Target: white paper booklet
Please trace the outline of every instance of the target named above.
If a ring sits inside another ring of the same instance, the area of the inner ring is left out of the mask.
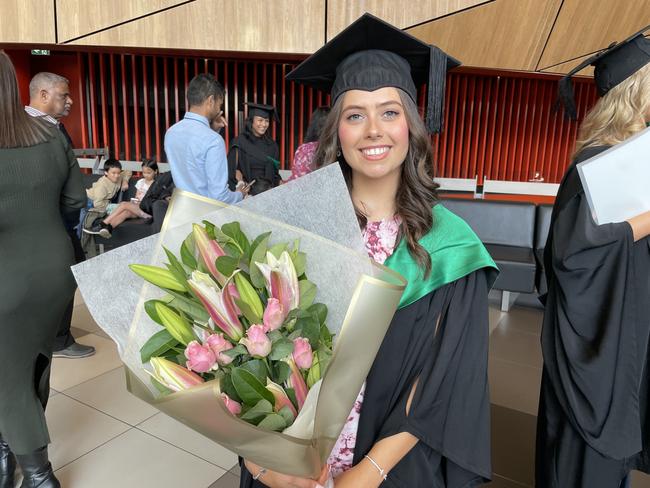
[[[595,221],[598,225],[623,221],[650,210],[650,127],[623,142],[605,151],[590,159],[578,164],[577,168]]]

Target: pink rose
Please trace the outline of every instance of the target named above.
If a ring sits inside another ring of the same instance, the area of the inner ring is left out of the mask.
[[[226,407],[230,412],[231,413],[236,416],[240,414],[241,412],[241,405],[237,402],[231,399],[227,394],[223,393],[221,393],[221,397]]]
[[[240,343],[244,344],[250,354],[254,356],[262,358],[267,356],[271,351],[272,343],[265,333],[265,329],[263,325],[256,324],[251,326],[246,333],[246,337],[241,339]]]
[[[301,369],[308,369],[312,366],[312,362],[313,358],[312,349],[308,340],[299,336],[298,338],[294,339],[294,345],[293,358],[296,365]]]
[[[219,365],[227,365],[231,363],[234,359],[226,355],[221,353],[233,348],[233,345],[220,333],[215,333],[207,336],[205,340],[205,344],[209,347],[216,356],[216,360]]]
[[[187,368],[199,373],[204,373],[210,371],[216,363],[216,354],[206,345],[202,345],[197,341],[191,341],[187,346],[184,353],[188,360],[186,364]]]
[[[269,298],[266,308],[263,315],[263,321],[266,331],[275,330],[281,327],[284,321],[285,317],[284,309],[281,303],[278,299],[274,298]]]

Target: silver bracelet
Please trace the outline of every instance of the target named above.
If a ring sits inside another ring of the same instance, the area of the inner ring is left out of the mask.
[[[384,481],[387,480],[387,474],[386,474],[384,469],[379,466],[369,455],[364,455],[365,458],[369,460],[372,464],[378,471],[380,475],[383,479]]]
[[[266,474],[267,473],[267,469],[265,468],[260,468],[260,470],[257,475],[253,476],[253,478],[252,479],[256,481]]]

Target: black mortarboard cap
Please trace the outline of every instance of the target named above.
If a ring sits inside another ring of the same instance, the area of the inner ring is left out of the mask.
[[[275,107],[271,105],[260,104],[249,102],[244,103],[249,107],[248,116],[250,117],[254,116],[258,116],[269,119],[273,117],[276,122],[279,122],[279,117],[277,111]]]
[[[332,39],[287,75],[287,79],[306,84],[322,90],[331,90],[332,105],[343,92],[354,89],[370,91],[385,87],[394,87],[402,89],[417,103],[417,86],[423,83],[428,83],[427,107],[425,120],[428,131],[436,134],[442,129],[446,74],[447,70],[459,66],[461,63],[438,48],[424,42],[372,15],[366,13]]]
[[[650,40],[642,35],[650,28],[650,24],[620,43],[613,43],[607,48],[586,59],[559,81],[558,91],[559,95],[559,101],[564,105],[566,113],[573,120],[577,119],[577,114],[571,77],[589,65],[594,65],[594,79],[599,97],[603,96],[610,90],[650,62]]]

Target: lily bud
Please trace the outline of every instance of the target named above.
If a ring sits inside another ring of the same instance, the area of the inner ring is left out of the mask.
[[[291,356],[282,360],[290,366],[291,373],[284,385],[288,388],[293,388],[295,393],[299,412],[303,406],[307,396],[308,390],[307,386],[300,371]]]
[[[233,415],[238,416],[241,412],[241,405],[237,402],[231,399],[227,394],[223,393],[221,393],[221,397],[226,407]]]
[[[267,378],[267,384],[266,388],[272,393],[275,399],[274,411],[278,412],[285,406],[289,408],[295,417],[297,414],[295,407],[287,395],[284,389],[279,385],[273,382]]]
[[[201,302],[210,316],[214,325],[220,329],[229,337],[236,342],[243,336],[244,328],[240,322],[236,308],[229,287],[219,290],[217,285],[207,274],[197,271],[193,271],[188,283],[193,291]]]
[[[259,324],[250,326],[246,333],[246,337],[241,339],[240,341],[247,349],[251,355],[260,358],[265,358],[271,351],[272,343],[264,331],[264,326]]]
[[[265,278],[266,284],[270,297],[278,299],[282,305],[285,315],[294,309],[298,308],[300,296],[299,284],[294,265],[288,252],[284,251],[281,255],[279,260],[271,253],[267,251],[267,263],[255,263]]]
[[[302,337],[297,337],[294,341],[293,359],[299,369],[309,369],[312,365],[312,349],[310,344],[307,339]]]
[[[181,391],[203,383],[204,381],[200,376],[185,368],[167,359],[159,357],[154,357],[149,361],[153,369],[153,373],[147,371],[152,377],[164,386],[173,391]]]
[[[170,335],[184,345],[188,345],[192,341],[196,339],[191,324],[186,319],[162,302],[155,302],[154,308],[158,316]]]
[[[235,287],[239,294],[239,299],[248,305],[255,316],[258,317],[258,321],[261,320],[264,311],[262,301],[251,283],[240,273],[236,273],[234,276]]]
[[[167,269],[153,266],[138,264],[130,264],[129,267],[132,271],[147,281],[161,288],[182,292],[187,291],[185,286],[177,280],[175,276]]]
[[[203,262],[210,273],[223,287],[227,279],[216,269],[216,260],[217,258],[225,255],[225,251],[221,247],[217,241],[210,238],[204,227],[198,224],[193,224],[193,232],[194,240],[200,256]]]

